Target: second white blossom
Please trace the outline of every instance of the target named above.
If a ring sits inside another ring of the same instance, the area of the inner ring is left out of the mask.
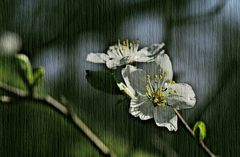
[[[127,40],[122,43],[118,42],[118,44],[109,47],[109,48],[106,54],[104,53],[92,53],[88,54],[87,59],[87,61],[95,63],[101,63],[106,64],[107,67],[111,69],[116,69],[117,66],[120,66],[133,63],[136,62],[153,62],[157,55],[161,53],[164,53],[164,50],[162,50],[164,43],[158,44],[153,44],[152,46],[143,48],[139,50],[138,49],[139,45],[138,42],[130,42]]]

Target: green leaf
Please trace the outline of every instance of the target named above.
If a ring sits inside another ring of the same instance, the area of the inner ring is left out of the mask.
[[[33,84],[34,77],[33,79],[32,67],[30,62],[27,56],[23,54],[17,54],[16,57],[18,61],[20,67],[22,71],[22,75],[23,79],[25,79],[27,82],[29,87],[30,86]]]
[[[112,74],[112,73],[104,71],[94,71],[86,70],[87,76],[86,74],[86,78],[89,84],[96,89],[97,89],[104,92],[114,94],[123,94],[119,89],[117,85],[117,83]]]
[[[25,80],[23,80],[21,73],[20,75],[21,67],[20,69],[19,64],[16,63],[16,59],[15,57],[7,56],[0,56],[0,84],[6,84],[10,86],[12,86],[23,90],[26,91],[28,90],[28,87],[26,85]]]
[[[201,140],[201,141],[205,139],[206,135],[206,126],[204,122],[203,121],[199,121],[197,122],[196,122],[193,128],[194,136],[196,136],[196,131],[199,127],[199,140]]]
[[[33,87],[38,85],[44,81],[45,71],[46,70],[42,67],[40,67],[36,68],[33,72],[33,84],[32,85]]]

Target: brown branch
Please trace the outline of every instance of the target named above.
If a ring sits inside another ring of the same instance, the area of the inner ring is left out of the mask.
[[[184,119],[181,115],[177,110],[177,109],[174,108],[174,112],[176,113],[178,117],[185,126],[188,131],[190,132],[193,137],[195,137],[194,132]],[[199,140],[199,142],[203,149],[207,152],[210,157],[216,157],[216,156],[207,146],[203,141],[204,140]]]
[[[81,130],[84,134],[94,145],[103,155],[111,157],[116,157],[115,153],[112,151],[110,149],[94,132],[78,117],[77,113],[74,112],[72,108],[68,108],[66,107],[58,101],[49,95],[43,96],[37,95],[39,94],[34,94],[32,95],[25,91],[8,85],[0,82],[0,89],[11,94],[15,95],[16,97],[23,98],[31,98],[34,100],[43,102],[49,105],[61,113],[66,116],[70,116],[73,123],[75,125]]]

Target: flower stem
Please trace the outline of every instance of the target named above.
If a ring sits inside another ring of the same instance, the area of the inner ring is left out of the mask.
[[[190,132],[193,137],[195,137],[194,133],[190,126],[189,126],[185,120],[177,110],[177,109],[174,108],[174,112],[176,113],[178,117],[185,126],[188,131]],[[199,140],[199,142],[202,148],[207,152],[210,157],[216,157],[216,156],[207,146],[204,142],[203,140]]]
[[[103,155],[110,157],[116,157],[115,153],[112,151],[110,149],[96,134],[94,134],[92,130],[78,117],[77,113],[74,112],[73,109],[65,107],[65,106],[55,99],[49,95],[43,96],[41,96],[35,93],[36,94],[30,94],[27,92],[23,90],[4,84],[0,82],[0,89],[5,91],[16,96],[20,98],[31,98],[36,101],[45,102],[43,103],[47,104],[55,109],[61,113],[66,116],[70,116],[72,123],[76,125],[84,134],[94,145]]]

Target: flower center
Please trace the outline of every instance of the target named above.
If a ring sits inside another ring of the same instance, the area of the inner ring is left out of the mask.
[[[172,80],[170,80],[166,81],[165,78],[167,74],[168,73],[164,72],[163,73],[159,75],[157,74],[154,75],[154,80],[151,81],[150,77],[151,77],[150,75],[146,75],[146,96],[151,100],[154,105],[155,106],[159,106],[163,107],[167,105],[167,97],[165,92],[167,89],[168,88],[164,87],[164,83],[166,82],[170,84],[174,84],[176,83]],[[172,92],[168,94],[174,94],[175,92],[176,91]]]
[[[160,106],[164,107],[166,105],[167,101],[165,96],[163,92],[162,93],[162,89],[157,89],[157,91],[153,92],[152,95],[151,99],[155,107],[156,106]]]

